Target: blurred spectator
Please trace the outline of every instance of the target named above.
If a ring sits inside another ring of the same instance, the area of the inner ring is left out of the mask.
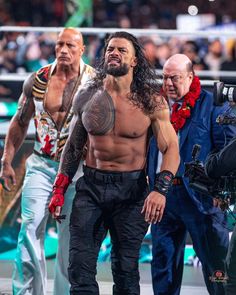
[[[18,47],[16,43],[12,41],[8,43],[3,47],[2,56],[0,62],[0,72],[1,74],[8,73],[16,73],[18,68],[18,66],[16,62],[16,56]]]
[[[83,40],[85,40],[86,48],[83,58],[84,61],[92,66],[95,66],[96,64],[96,60],[100,57],[101,53],[101,51],[104,47],[104,40],[101,41],[101,39],[95,36],[91,35],[92,36],[86,36],[88,37]],[[88,43],[88,47],[87,45]]]
[[[163,66],[166,61],[171,55],[171,49],[168,43],[166,42],[164,42],[157,45],[157,58],[158,62],[156,66],[158,70],[159,69],[163,69]]]
[[[5,74],[14,73],[23,73],[21,72],[25,70],[17,63],[16,58],[18,47],[18,46],[14,41],[10,41],[10,42],[5,44],[2,50],[0,60],[0,73],[1,75]],[[1,81],[0,94],[0,98],[17,100],[20,93],[21,83],[22,82],[10,81]]]
[[[142,37],[140,38],[139,39],[141,44],[143,48],[144,54],[147,59],[152,67],[156,68],[160,65],[159,64],[157,56],[157,46],[153,40],[154,39],[146,37]]]
[[[162,69],[165,62],[170,56],[171,54],[171,50],[169,44],[165,42],[160,43],[162,41],[161,40],[157,38],[157,40],[160,44],[156,44],[152,37],[140,37],[139,39],[144,51],[144,53],[146,57],[153,68],[158,69]]]
[[[183,43],[181,39],[175,36],[173,36],[169,38],[168,42],[169,48],[170,46],[171,55],[173,55],[181,52],[182,45]]]
[[[120,16],[119,22],[119,24],[118,22],[120,28],[125,28],[123,29],[127,28],[127,29],[131,28],[131,24],[130,19],[126,16],[122,16],[121,18]]]
[[[11,90],[3,85],[0,85],[0,98],[2,98],[9,97],[11,94]]]
[[[195,41],[189,40],[185,42],[182,47],[182,53],[188,56],[188,58],[192,61],[194,70],[197,71],[199,71],[208,70],[209,68],[205,62],[203,58],[200,57],[199,52],[199,47]]]
[[[227,58],[221,65],[220,70],[225,71],[236,71],[236,39],[232,40],[231,39],[228,43],[228,51]],[[236,84],[236,77],[235,75],[231,77],[221,77],[220,80],[228,84]]]
[[[209,70],[214,71],[219,71],[220,69],[220,67],[224,57],[224,53],[223,46],[220,40],[218,39],[213,40],[215,41],[210,42],[208,48],[208,52],[204,59],[209,68]],[[211,77],[214,79],[218,79],[220,78],[216,75],[217,76]]]
[[[32,43],[29,47],[26,53],[27,61],[26,59],[25,65],[28,72],[32,72],[36,71],[40,68],[50,63],[55,59],[54,50],[54,42],[53,42],[49,40],[43,40],[38,43]]]

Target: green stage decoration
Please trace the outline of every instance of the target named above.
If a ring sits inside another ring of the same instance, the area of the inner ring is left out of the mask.
[[[66,2],[66,7],[67,13],[69,17],[65,24],[65,27],[92,27],[92,11],[93,9],[92,0],[70,0]]]

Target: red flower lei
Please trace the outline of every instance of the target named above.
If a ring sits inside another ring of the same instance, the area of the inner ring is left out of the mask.
[[[185,123],[187,118],[189,118],[191,114],[191,110],[195,105],[197,99],[199,98],[201,90],[201,87],[199,79],[197,76],[194,76],[193,80],[190,86],[189,92],[184,96],[182,105],[180,109],[173,108],[171,116],[171,122],[176,132],[176,133],[183,127]]]

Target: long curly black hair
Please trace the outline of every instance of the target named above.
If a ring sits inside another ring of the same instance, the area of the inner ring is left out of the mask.
[[[160,86],[158,82],[158,77],[155,72],[155,71],[150,65],[143,52],[143,48],[136,37],[129,33],[124,31],[121,31],[110,34],[105,41],[104,53],[100,63],[96,68],[96,76],[90,82],[90,87],[95,88],[99,88],[103,85],[103,81],[106,76],[106,73],[104,67],[106,50],[111,39],[116,38],[124,38],[131,42],[135,50],[135,54],[137,59],[137,64],[134,69],[133,80],[131,84],[131,89],[129,97],[130,101],[145,112],[149,114],[154,112],[156,105],[156,101],[152,98],[160,94]]]

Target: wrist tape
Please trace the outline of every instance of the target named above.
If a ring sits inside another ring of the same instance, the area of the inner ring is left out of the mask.
[[[49,207],[49,212],[53,214],[55,211],[57,206],[58,206],[62,207],[64,204],[64,195],[71,181],[69,177],[61,173],[59,173],[56,177],[53,187],[52,197],[48,207]]]
[[[54,194],[57,193],[64,195],[67,189],[71,182],[70,178],[67,176],[61,173],[59,173],[56,177],[56,178],[53,185],[53,192]]]
[[[154,187],[154,189],[152,190],[156,191],[165,196],[168,194],[168,191],[172,184],[174,176],[173,173],[167,170],[162,170],[164,171],[159,172],[156,176]]]

